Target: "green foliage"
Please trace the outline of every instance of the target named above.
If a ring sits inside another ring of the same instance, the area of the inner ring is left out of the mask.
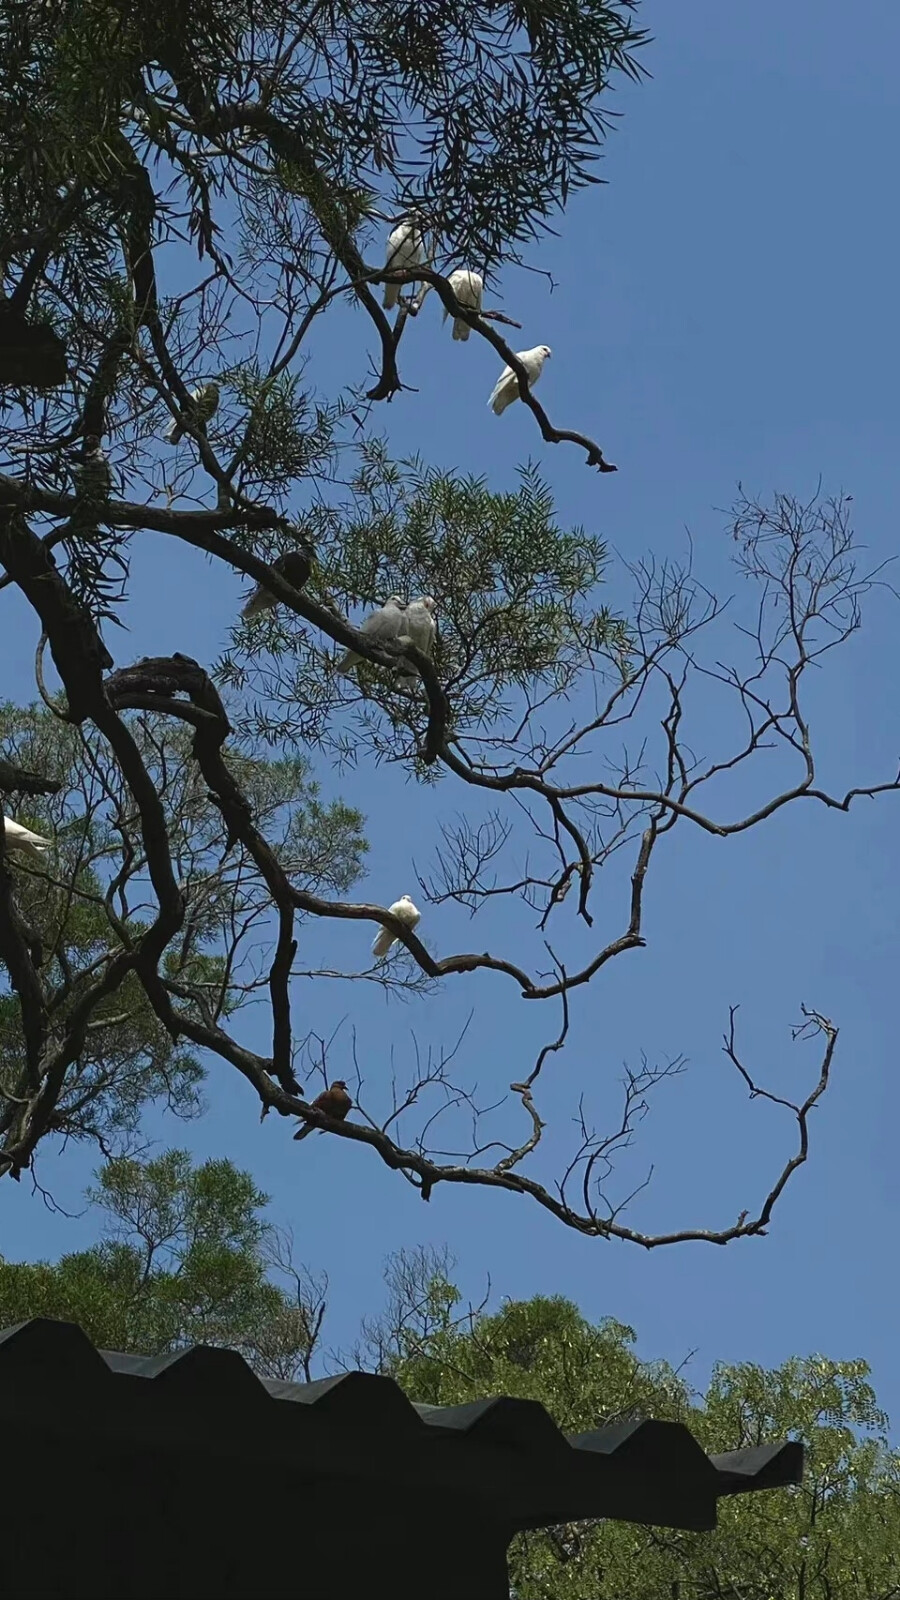
[[[51,1020],[61,1027],[115,954],[130,947],[147,925],[145,856],[138,818],[103,741],[61,722],[47,710],[0,707],[0,755],[62,782],[58,795],[29,801],[16,815],[54,842],[43,863],[12,856],[18,906],[38,945]],[[190,756],[190,735],[179,725],[143,714],[129,721],[164,806],[175,867],[183,889],[187,912],[182,932],[165,953],[163,976],[198,1017],[227,1018],[253,991],[245,944],[268,910],[264,884],[239,849],[223,856],[224,826]],[[97,1000],[81,1051],[69,1067],[51,1126],[56,1132],[117,1147],[129,1144],[149,1103],[160,1100],[181,1117],[198,1114],[204,1071],[196,1052],[173,1039],[158,1018],[136,974],[129,973],[115,993]],[[344,891],[359,877],[366,850],[361,813],[337,800],[326,804],[301,757],[266,760],[238,747],[232,755],[233,772],[273,836],[274,847],[299,887]],[[20,1093],[23,1052],[21,1010],[17,996],[0,989],[0,1095]]]
[[[664,1363],[644,1364],[633,1353],[634,1332],[610,1319],[592,1325],[569,1300],[542,1297],[505,1304],[499,1312],[458,1315],[459,1293],[448,1280],[445,1262],[429,1279],[426,1255],[418,1262],[417,1317],[373,1324],[381,1369],[392,1372],[413,1400],[447,1405],[503,1393],[541,1401],[565,1432],[581,1432],[629,1415],[684,1420],[710,1454],[792,1436],[804,1440],[808,1465],[802,1487],[727,1499],[721,1503],[716,1532],[695,1534],[615,1523],[580,1523],[518,1537],[511,1552],[511,1571],[517,1600],[771,1600],[892,1600],[900,1591],[900,1453],[887,1448],[886,1418],[878,1408],[864,1361],[837,1362],[820,1356],[790,1360],[772,1371],[749,1365],[717,1366],[705,1396],[692,1397],[683,1379]]]
[[[29,316],[49,305],[66,344],[73,386],[50,394],[39,418],[9,405],[17,464],[31,438],[28,477],[49,490],[71,486],[58,439],[73,436],[87,401],[128,496],[165,494],[169,504],[197,494],[196,450],[159,453],[173,366],[189,384],[215,369],[224,393],[209,436],[237,495],[284,509],[299,483],[320,562],[308,592],[342,606],[367,605],[394,590],[436,594],[441,628],[439,663],[452,699],[455,737],[518,717],[529,697],[563,696],[600,651],[622,648],[623,628],[590,595],[604,569],[604,548],[595,535],[557,527],[550,492],[531,467],[515,493],[493,495],[482,481],[390,461],[379,443],[366,442],[348,502],[333,506],[319,483],[352,477],[347,423],[359,441],[359,372],[348,373],[344,393],[326,402],[300,382],[304,337],[367,263],[382,263],[385,223],[414,199],[422,205],[436,262],[499,270],[593,172],[610,124],[604,96],[616,75],[638,76],[642,33],[631,1],[383,6],[379,0],[338,0],[323,11],[289,0],[163,0],[149,10],[90,0],[85,5],[12,8],[5,41],[16,71],[0,81],[0,260],[20,284],[41,228],[49,257],[30,298]],[[239,648],[222,663],[226,683],[255,692],[240,726],[272,743],[320,741],[337,757],[414,755],[420,736],[420,705],[364,667],[348,728],[347,685],[335,683],[323,645],[281,608],[254,629],[251,660]],[[134,531],[101,527],[67,546],[66,579],[96,617],[110,617],[127,584],[127,551]],[[179,297],[155,285],[168,357],[132,296],[132,266],[166,244]],[[191,287],[174,262],[188,235],[219,270]],[[236,530],[233,541],[268,556],[282,547],[276,534]],[[271,643],[274,661],[255,657],[262,641]]]
[[[627,647],[627,629],[595,600],[607,557],[603,541],[579,527],[564,530],[556,520],[552,494],[534,466],[523,468],[517,490],[494,494],[482,479],[429,469],[418,460],[396,464],[377,443],[362,448],[360,469],[351,484],[352,500],[338,507],[313,508],[304,519],[319,553],[320,570],[310,592],[333,597],[342,609],[380,604],[394,591],[407,599],[430,592],[439,598],[436,664],[451,699],[455,734],[501,729],[530,700],[563,697],[579,673]],[[365,663],[352,681],[333,677],[331,656],[298,618],[282,608],[270,614],[264,632],[237,633],[237,646],[219,666],[225,683],[265,692],[266,708],[242,724],[252,734],[280,741],[286,734],[327,742],[347,753],[358,746],[360,734],[379,754],[397,754],[421,720],[421,702],[397,687],[390,673]],[[338,712],[345,723],[348,698],[353,705],[357,731],[350,737],[334,724]]]
[[[206,1074],[195,1052],[175,1044],[155,1017],[135,977],[127,976],[116,996],[98,1003],[84,1048],[71,1068],[51,1124],[52,1130],[74,1138],[90,1138],[107,1145],[127,1144],[138,1129],[142,1115],[151,1102],[160,1102],[180,1118],[196,1117],[202,1109],[200,1090]],[[20,1008],[16,999],[8,994],[0,996],[0,1097],[18,1092],[23,1048]],[[57,1013],[62,1022],[76,1004],[81,988],[76,980],[67,996],[58,1002]]]
[[[582,1432],[625,1416],[642,1415],[683,1420],[689,1411],[687,1389],[665,1364],[648,1367],[633,1354],[634,1331],[610,1318],[592,1326],[574,1304],[562,1297],[537,1297],[525,1302],[507,1301],[498,1313],[478,1315],[461,1323],[448,1314],[444,1327],[431,1333],[424,1345],[388,1356],[384,1365],[415,1400],[438,1405],[454,1405],[497,1393],[542,1402],[566,1432]]]
[[[319,219],[328,237],[344,238],[354,235],[371,210],[376,195],[370,188],[343,186],[327,180],[315,170],[284,157],[279,157],[275,163],[275,172],[280,186],[286,193],[301,196]]]
[[[239,1349],[259,1371],[291,1378],[305,1365],[313,1335],[309,1311],[269,1279],[266,1246],[270,1230],[260,1214],[268,1201],[248,1175],[226,1160],[211,1160],[194,1167],[186,1151],[172,1150],[150,1161],[120,1158],[106,1163],[90,1196],[106,1213],[108,1238],[91,1249],[66,1255],[57,1264],[0,1262],[0,1327],[40,1315],[77,1322],[99,1348],[159,1355],[197,1342]]]
[[[865,1361],[838,1362],[820,1355],[789,1360],[772,1372],[751,1364],[715,1368],[709,1389],[692,1425],[706,1450],[717,1451],[786,1436],[801,1437],[807,1447],[806,1471],[802,1488],[723,1504],[717,1532],[704,1542],[697,1536],[680,1536],[675,1545],[680,1560],[703,1574],[683,1590],[687,1600],[707,1600],[714,1572],[723,1593],[746,1596],[748,1600],[856,1600],[859,1596],[888,1598],[900,1587],[900,1455],[886,1444],[887,1418],[878,1407]]]
[[[638,56],[647,36],[635,25],[633,0],[554,0],[549,4],[464,0],[383,6],[380,0],[343,0],[313,9],[300,0],[162,0],[150,7],[116,5],[107,0],[48,0],[39,6],[15,0],[0,12],[0,260],[8,264],[63,200],[67,213],[66,288],[80,290],[68,333],[77,346],[89,304],[98,308],[121,217],[124,132],[143,155],[165,152],[175,177],[170,209],[187,211],[189,233],[208,251],[219,225],[211,223],[211,200],[229,189],[247,222],[286,195],[297,202],[296,241],[304,238],[305,218],[333,239],[356,229],[376,197],[397,208],[414,197],[425,204],[435,235],[479,263],[497,264],[539,233],[570,192],[591,181],[612,119],[604,99],[611,79],[640,75]],[[257,160],[247,173],[221,169],[221,147],[231,150],[234,101],[264,108],[278,127],[268,170]],[[203,135],[184,130],[187,113]]]
[[[299,374],[282,371],[271,377],[264,375],[256,361],[249,361],[222,374],[220,382],[231,389],[245,410],[240,448],[246,489],[255,483],[265,484],[273,494],[287,492],[296,481],[314,475],[333,460],[336,430],[344,408],[314,405],[309,394],[301,390]]]
[[[900,1455],[886,1444],[887,1419],[877,1405],[866,1363],[809,1356],[768,1370],[752,1364],[716,1367],[705,1395],[696,1397],[669,1363],[639,1360],[633,1330],[609,1318],[592,1324],[572,1302],[557,1296],[505,1302],[497,1312],[463,1307],[447,1254],[421,1249],[392,1257],[387,1269],[388,1299],[382,1314],[363,1322],[364,1347],[351,1361],[391,1374],[416,1402],[448,1406],[502,1393],[539,1401],[570,1434],[637,1416],[684,1421],[710,1454],[787,1437],[800,1437],[807,1450],[802,1487],[725,1499],[715,1532],[698,1534],[618,1523],[576,1523],[518,1536],[511,1549],[511,1572],[516,1600],[846,1600],[894,1600],[900,1583]],[[100,1348],[160,1354],[199,1342],[236,1348],[264,1375],[308,1378],[323,1308],[322,1287],[297,1274],[291,1295],[268,1276],[273,1263],[284,1266],[262,1212],[268,1201],[249,1176],[224,1159],[193,1166],[186,1151],[170,1150],[150,1161],[120,1158],[105,1163],[90,1197],[106,1214],[106,1238],[98,1245],[50,1264],[0,1263],[0,1327],[40,1314],[77,1321]]]

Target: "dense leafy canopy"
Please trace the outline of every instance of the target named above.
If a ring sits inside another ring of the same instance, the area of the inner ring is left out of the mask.
[[[18,911],[40,956],[48,1028],[61,1032],[95,991],[112,952],[132,950],[147,927],[147,860],[135,833],[129,798],[119,770],[99,739],[70,726],[43,707],[24,710],[0,707],[0,756],[58,782],[55,794],[29,798],[17,808],[18,818],[55,841],[55,872],[49,879],[41,864],[18,858],[14,868]],[[141,712],[130,719],[131,730],[164,808],[184,909],[182,927],[165,954],[164,976],[193,1015],[212,1024],[234,1013],[257,992],[253,933],[267,913],[267,900],[240,849],[223,858],[221,820],[191,760],[189,742],[180,726]],[[139,1131],[142,1109],[158,1098],[183,1117],[199,1113],[204,1070],[197,1052],[175,1039],[160,1020],[135,972],[129,972],[113,993],[97,993],[81,1046],[61,1085],[49,1128],[54,1133],[97,1140],[103,1148],[126,1148]],[[312,890],[345,890],[360,876],[366,848],[360,814],[340,804],[323,805],[302,757],[264,760],[238,756],[234,765],[290,872]],[[16,1104],[27,1087],[22,1011],[14,993],[0,994],[0,1085]]]
[[[810,794],[831,808],[897,783],[822,790],[804,708],[809,669],[855,630],[869,577],[856,568],[848,499],[737,504],[732,522],[738,567],[760,586],[755,620],[723,641],[720,604],[686,566],[636,560],[609,601],[610,553],[598,527],[565,527],[538,467],[526,464],[512,487],[391,455],[378,433],[376,406],[402,393],[405,350],[438,305],[469,324],[471,340],[446,346],[461,361],[485,345],[516,374],[520,400],[505,422],[605,473],[616,470],[595,441],[550,419],[516,357],[515,275],[578,188],[597,179],[618,85],[641,76],[645,39],[633,0],[466,0],[384,6],[381,0],[162,0],[153,6],[14,0],[0,10],[0,614],[16,588],[40,636],[35,678],[45,711],[6,711],[0,785],[5,813],[43,827],[54,843],[41,862],[0,851],[0,1174],[22,1175],[48,1135],[91,1136],[115,1154],[129,1149],[150,1100],[193,1112],[206,1054],[242,1074],[272,1134],[309,1113],[291,1004],[302,977],[315,1027],[316,978],[361,979],[425,1001],[442,981],[470,994],[476,972],[491,1005],[530,1003],[535,1052],[490,1087],[486,1122],[452,1046],[421,1052],[403,1080],[367,1082],[341,1041],[318,1065],[326,1079],[353,1079],[354,1114],[329,1132],[404,1175],[426,1200],[437,1182],[520,1192],[582,1235],[662,1246],[690,1237],[721,1243],[765,1231],[785,1184],[808,1154],[809,1114],[827,1087],[838,1030],[822,1011],[806,1012],[797,1032],[818,1041],[818,1080],[793,1102],[774,1095],[791,1133],[774,1175],[735,1223],[631,1228],[611,1178],[657,1083],[682,1069],[678,1053],[625,1068],[621,1116],[573,1074],[571,1134],[559,1168],[547,1164],[545,1087],[591,979],[646,940],[644,886],[674,827],[727,839]],[[431,910],[453,900],[475,915],[504,896],[518,905],[508,948],[446,952],[439,916],[402,930],[385,905],[349,899],[365,861],[361,799],[388,761],[448,801],[417,890]],[[207,559],[266,589],[274,605],[235,623],[215,662],[194,660],[195,637],[168,656],[129,661],[124,608],[133,601],[132,556],[150,537],[164,576],[176,541],[201,586]],[[354,923],[364,951],[380,926],[398,934],[399,950],[378,967],[298,965],[298,926],[315,918]],[[435,599],[437,646],[372,642],[357,624],[392,594]],[[731,698],[721,748],[698,757],[689,739],[688,690]],[[403,274],[385,265],[388,233],[414,209],[428,260]],[[348,333],[346,369],[313,383],[308,358],[328,316]],[[763,750],[773,788],[735,816],[732,785]],[[461,264],[484,275],[490,301],[478,314],[457,304],[448,277]],[[268,1019],[249,1048],[235,1015],[249,998],[266,998]],[[768,1095],[740,1055],[732,1021],[725,1050],[753,1098]],[[273,562],[306,551],[310,575],[297,588]],[[605,872],[628,854],[630,879],[608,896]],[[447,404],[442,375],[406,404]],[[334,670],[348,648],[363,658],[350,677]],[[392,321],[380,300],[386,280],[400,293]]]
[[[501,1394],[539,1401],[566,1432],[579,1432],[637,1415],[684,1421],[710,1454],[793,1436],[804,1440],[807,1468],[802,1487],[725,1499],[715,1533],[696,1534],[616,1523],[576,1523],[517,1537],[511,1549],[511,1577],[518,1600],[806,1600],[895,1600],[900,1582],[900,1454],[886,1443],[887,1420],[878,1407],[865,1362],[811,1355],[769,1370],[753,1364],[718,1365],[703,1395],[691,1391],[688,1368],[637,1357],[634,1331],[610,1318],[593,1324],[567,1299],[542,1297],[477,1308],[465,1307],[447,1254],[425,1249],[401,1253],[388,1261],[385,1305],[362,1320],[361,1342],[346,1356],[319,1349],[327,1280],[291,1270],[290,1253],[264,1220],[265,1199],[250,1178],[223,1160],[192,1166],[184,1152],[172,1151],[150,1160],[118,1159],[102,1168],[92,1197],[106,1215],[106,1237],[100,1245],[47,1264],[0,1263],[0,1327],[39,1314],[77,1321],[99,1347],[151,1354],[173,1351],[199,1341],[236,1347],[260,1374],[298,1379],[351,1364],[391,1374],[414,1400],[445,1406]]]
[[[900,1592],[900,1455],[886,1441],[887,1419],[878,1407],[865,1362],[812,1355],[769,1370],[752,1364],[717,1365],[704,1396],[691,1393],[684,1370],[637,1359],[632,1330],[610,1319],[592,1325],[569,1300],[542,1297],[505,1303],[499,1311],[462,1312],[459,1293],[449,1280],[445,1263],[424,1252],[395,1260],[388,1274],[392,1287],[387,1311],[369,1324],[369,1347],[414,1399],[435,1404],[456,1404],[500,1393],[541,1401],[565,1431],[579,1432],[632,1416],[683,1420],[710,1454],[789,1437],[802,1438],[807,1451],[803,1486],[724,1500],[715,1533],[695,1534],[615,1523],[578,1523],[518,1537],[511,1551],[511,1575],[517,1600],[756,1600],[891,1600]]]
[[[186,1151],[171,1150],[149,1160],[120,1157],[107,1162],[90,1197],[104,1212],[106,1238],[91,1249],[67,1254],[54,1264],[0,1261],[0,1327],[40,1315],[78,1323],[97,1347],[141,1354],[164,1354],[199,1343],[236,1348],[261,1374],[289,1379],[306,1374],[321,1321],[321,1288],[301,1274],[295,1275],[293,1294],[273,1280],[270,1268],[286,1254],[261,1213],[268,1200],[248,1175],[226,1160],[209,1160],[195,1167]]]

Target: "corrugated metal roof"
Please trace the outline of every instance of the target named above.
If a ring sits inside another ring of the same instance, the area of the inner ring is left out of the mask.
[[[347,1482],[384,1481],[464,1498],[511,1531],[599,1517],[696,1529],[714,1527],[717,1501],[721,1496],[799,1483],[803,1467],[803,1446],[791,1440],[709,1457],[683,1424],[638,1419],[566,1437],[539,1403],[502,1397],[451,1407],[414,1405],[392,1379],[355,1371],[304,1385],[259,1379],[236,1352],[198,1346],[166,1356],[144,1357],[97,1350],[76,1325],[38,1318],[0,1332],[0,1419],[59,1435],[115,1439],[174,1456],[202,1453],[229,1456],[319,1481],[325,1478],[347,1495]]]

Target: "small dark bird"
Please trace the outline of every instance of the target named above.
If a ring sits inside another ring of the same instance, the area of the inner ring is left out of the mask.
[[[297,590],[302,590],[310,576],[312,564],[312,552],[309,546],[284,553],[271,563],[271,569]],[[244,619],[251,619],[274,607],[279,603],[278,598],[263,583],[256,588],[242,608],[241,614]]]
[[[111,470],[99,437],[92,434],[85,437],[82,449],[71,456],[77,493],[90,500],[97,501],[105,499],[109,494],[112,483]]]
[[[348,1091],[346,1083],[342,1080],[336,1080],[312,1102],[311,1110],[320,1112],[333,1121],[344,1122],[353,1103]],[[308,1123],[294,1135],[294,1139],[299,1141],[315,1130],[315,1124]]]

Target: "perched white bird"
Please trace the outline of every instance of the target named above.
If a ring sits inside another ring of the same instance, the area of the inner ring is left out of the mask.
[[[220,396],[219,386],[211,381],[190,391],[190,397],[197,422],[205,424],[214,416],[218,408]],[[164,437],[171,445],[177,445],[183,436],[185,430],[174,418],[166,430]]]
[[[107,456],[97,435],[87,435],[80,451],[72,455],[73,473],[75,479],[77,492],[89,499],[95,500],[105,498],[110,492],[112,481],[111,471]]]
[[[310,576],[312,551],[308,548],[300,548],[282,554],[271,562],[272,569],[282,577],[297,590],[302,590]],[[274,607],[279,603],[274,593],[261,583],[253,592],[243,606],[241,613],[242,617],[249,620]]]
[[[453,272],[448,279],[448,283],[461,305],[477,313],[481,311],[483,292],[483,281],[480,275],[466,268],[461,268]],[[454,340],[467,341],[471,331],[470,325],[462,319],[454,318],[452,334]],[[442,320],[446,321],[449,314],[445,307]]]
[[[51,841],[9,818],[4,815],[3,819],[6,849],[11,852],[17,851],[40,862],[50,846]]]
[[[401,597],[395,594],[389,597],[385,605],[365,619],[359,630],[377,644],[395,641],[402,631],[406,607]],[[336,665],[336,671],[346,674],[364,658],[351,650],[347,652]]]
[[[520,398],[518,379],[511,367],[505,366],[493,390],[488,403],[498,416],[511,404]],[[530,389],[534,386],[540,377],[545,361],[552,353],[549,347],[542,345],[516,354],[525,369]]]
[[[434,614],[436,603],[433,596],[424,596],[411,601],[406,608],[403,618],[398,643],[408,640],[430,658],[432,653],[437,631],[436,620]],[[402,663],[397,676],[406,679],[414,679],[417,675],[415,670],[409,663]]]
[[[421,918],[421,914],[407,894],[389,907],[389,912],[411,930],[417,926]],[[374,941],[372,949],[373,955],[380,959],[386,956],[398,940],[387,927],[381,927]]]
[[[418,212],[412,212],[390,233],[387,249],[386,270],[411,270],[425,263],[425,244],[422,218]],[[402,285],[389,283],[384,286],[383,304],[385,309],[392,309],[398,304]]]

